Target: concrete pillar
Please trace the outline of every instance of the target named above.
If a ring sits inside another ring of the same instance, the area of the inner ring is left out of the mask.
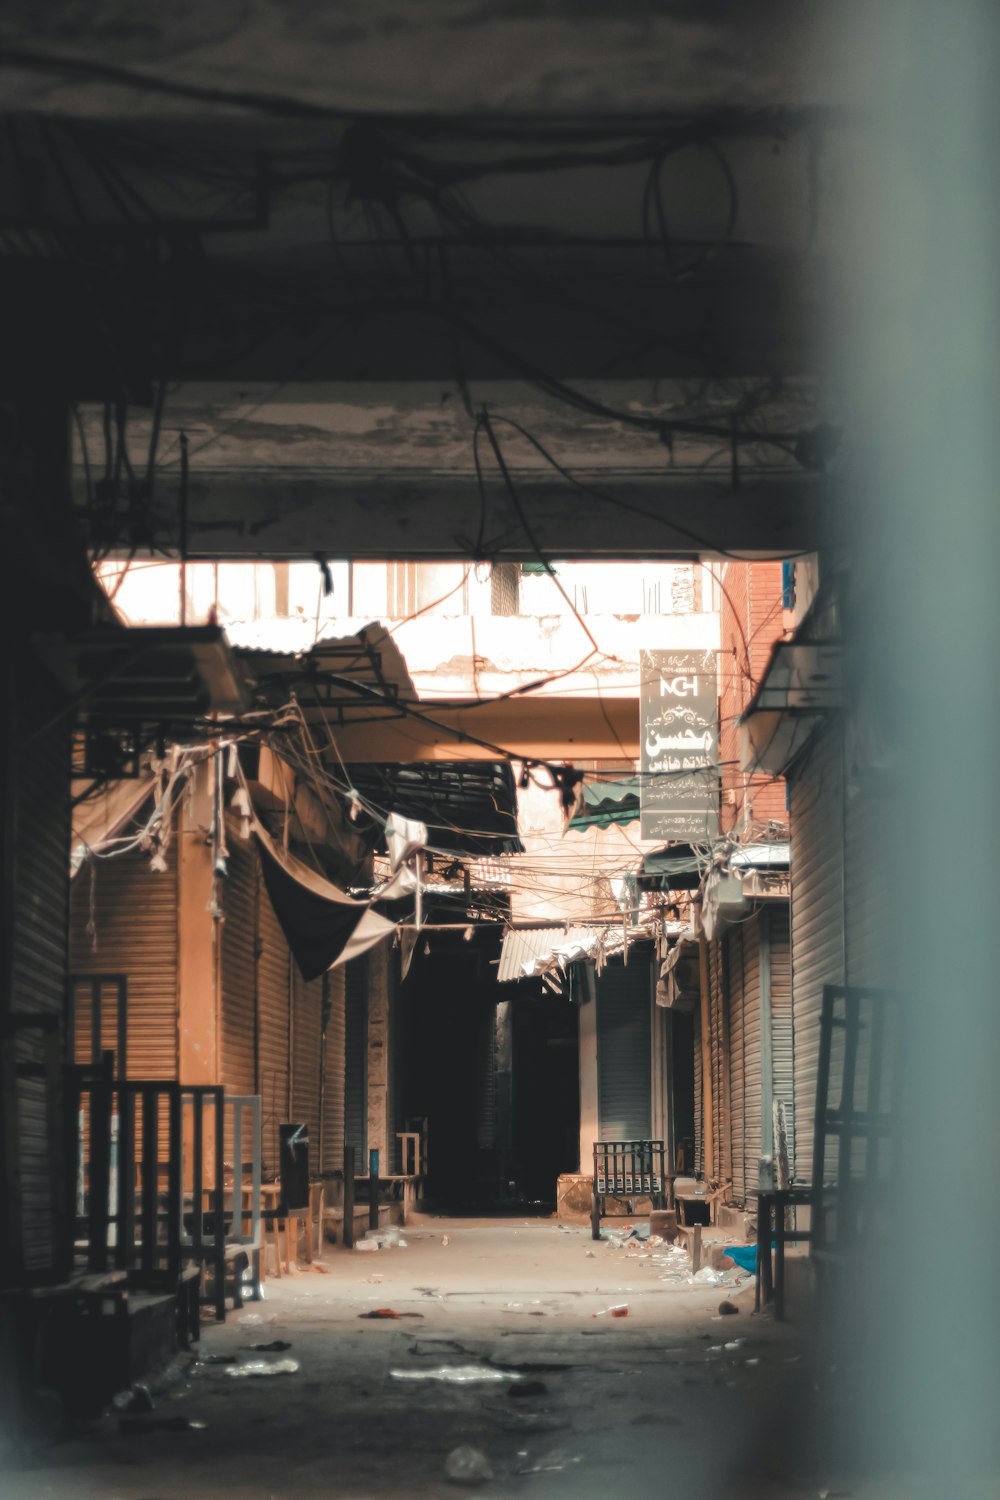
[[[211,838],[214,804],[214,764],[210,760],[196,767],[188,794],[182,799],[178,831],[178,1078],[183,1086],[211,1085],[221,1083],[221,1060],[219,958],[218,924],[212,915],[214,853]],[[193,1120],[188,1109],[184,1118],[185,1163],[190,1171]],[[209,1164],[214,1141],[211,1113],[206,1114],[205,1159]]]
[[[597,1050],[597,1008],[595,986],[582,987],[579,1011],[579,1071],[580,1093],[580,1173],[589,1176],[592,1172],[594,1143],[599,1137]]]

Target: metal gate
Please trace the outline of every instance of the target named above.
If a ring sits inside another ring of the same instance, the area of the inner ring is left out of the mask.
[[[649,1139],[651,1131],[651,967],[648,959],[635,954],[629,966],[614,958],[609,962],[597,980],[598,1109],[600,1139],[606,1141],[637,1140]]]

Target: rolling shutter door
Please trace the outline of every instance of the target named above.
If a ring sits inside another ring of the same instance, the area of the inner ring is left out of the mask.
[[[883,852],[886,848],[888,800],[856,792],[846,799],[846,877],[847,983],[859,986],[891,986],[893,965],[889,959],[890,926]]]
[[[367,1141],[368,988],[368,962],[366,956],[349,961],[345,968],[345,1070],[344,1074],[345,1142],[355,1150],[355,1169],[359,1174],[367,1171],[366,1147]]]
[[[293,994],[294,998],[293,1037],[292,1118],[298,1122],[305,1122],[309,1128],[309,1167],[312,1174],[318,1172],[320,1156],[320,1083],[324,976],[309,982],[304,981],[293,961]]]
[[[815,1102],[823,983],[841,983],[844,975],[843,848],[842,826],[843,788],[840,738],[836,729],[828,729],[790,773],[791,863],[791,941],[794,1036],[794,1181],[811,1182]]]
[[[396,1133],[403,1129],[402,1108],[402,1070],[403,1064],[402,1033],[403,1017],[401,987],[397,960],[393,949],[387,952],[388,1018],[387,1162],[386,1171],[397,1172],[401,1171],[400,1144]],[[490,1016],[492,1037],[494,1014],[491,1008]]]
[[[627,967],[619,960],[611,959],[598,979],[597,994],[598,1050],[598,1099],[600,1136],[602,1140],[632,1140],[649,1138],[651,1126],[651,987],[649,962],[636,955]]]
[[[344,1104],[346,1023],[345,1004],[345,968],[341,966],[328,972],[326,976],[327,1019],[323,1043],[322,1129],[321,1170],[325,1173],[342,1170],[344,1143]]]
[[[151,870],[149,856],[138,851],[86,864],[73,882],[70,965],[74,975],[121,973],[127,980],[126,1038],[124,1076],[134,1081],[177,1078],[178,1033],[177,844],[173,836],[166,852],[167,870],[159,873]],[[91,908],[91,880],[93,884],[93,914],[96,931],[96,949],[86,929]]]
[[[693,1065],[694,1087],[694,1133],[695,1149],[694,1174],[699,1177],[703,1176],[704,1168],[703,1090],[703,1062],[702,1057],[700,1007],[696,1006],[693,1015]],[[685,1171],[690,1174],[690,1164],[685,1163]]]
[[[258,904],[259,937],[257,1063],[258,1091],[261,1095],[263,1128],[262,1161],[266,1174],[277,1173],[279,1165],[279,1124],[289,1121],[290,1055],[290,953],[266,893],[262,888]]]
[[[11,1011],[64,1015],[66,1001],[70,818],[69,797],[69,743],[64,725],[39,737],[19,762],[17,774],[16,871],[12,965]],[[49,1113],[43,1077],[20,1077],[17,1082],[17,1130],[22,1220],[21,1250],[27,1271],[43,1271],[52,1265],[56,1251],[52,1236],[52,1167],[49,1150]],[[29,1028],[20,1030],[12,1046],[14,1064],[40,1065],[44,1056],[43,1033]]]
[[[743,943],[743,998],[744,1134],[743,1203],[755,1206],[759,1183],[759,1164],[762,1148],[762,1083],[760,964],[760,922],[766,920],[766,913],[759,913],[742,925]]]
[[[222,1084],[227,1094],[252,1095],[256,1093],[256,1015],[257,1009],[256,904],[259,897],[257,859],[251,844],[230,830],[228,873],[221,885],[221,898],[224,915],[221,931]],[[233,1161],[232,1114],[227,1110],[224,1154],[227,1162]]]
[[[733,1195],[737,1204],[745,1203],[746,1153],[745,987],[744,982],[744,925],[727,931],[725,938],[729,1000],[730,1056],[730,1124]]]
[[[770,969],[772,1037],[772,1097],[784,1102],[788,1141],[789,1160],[794,1162],[794,1071],[789,910],[785,904],[770,907],[767,915],[770,925]]]
[[[729,1022],[726,1003],[725,970],[722,941],[715,941],[709,944],[709,959],[712,1085],[713,1143],[714,1159],[711,1165],[711,1177],[719,1182],[732,1176],[732,1155],[730,1133],[728,1126],[729,1102],[728,1056],[730,1047]]]

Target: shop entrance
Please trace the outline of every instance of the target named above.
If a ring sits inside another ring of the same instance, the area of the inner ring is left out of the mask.
[[[511,1184],[507,1190],[527,1211],[550,1212],[555,1208],[557,1179],[562,1174],[579,1170],[579,1007],[564,996],[540,992],[537,982],[515,987],[527,991],[511,1001],[512,1031],[512,1091]]]

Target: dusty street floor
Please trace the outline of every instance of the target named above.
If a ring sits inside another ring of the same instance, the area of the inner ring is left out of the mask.
[[[808,1381],[808,1361],[795,1330],[752,1315],[753,1281],[736,1293],[664,1281],[642,1245],[617,1250],[593,1244],[587,1227],[562,1228],[552,1221],[471,1222],[421,1218],[405,1231],[409,1248],[366,1253],[327,1249],[328,1274],[307,1273],[266,1282],[267,1299],[203,1331],[200,1361],[156,1397],[155,1418],[189,1418],[205,1428],[124,1433],[111,1415],[3,1481],[4,1500],[197,1500],[217,1496],[294,1500],[300,1497],[453,1496],[461,1491],[445,1479],[445,1458],[457,1445],[470,1444],[484,1452],[495,1475],[480,1490],[487,1497],[595,1496],[684,1493],[699,1500],[818,1494],[822,1481],[793,1474],[775,1458],[774,1433],[793,1427],[796,1396]],[[270,1378],[234,1379],[229,1364],[206,1362],[227,1355],[270,1362],[294,1358],[298,1371]],[[466,1386],[395,1377],[453,1365],[475,1365],[502,1379]],[[418,1316],[383,1322],[359,1317],[378,1306]],[[247,1346],[278,1338],[292,1344],[288,1351],[256,1354]],[[621,1301],[630,1304],[627,1319],[593,1315]],[[719,1301],[728,1294],[741,1309],[739,1316],[719,1317]]]

